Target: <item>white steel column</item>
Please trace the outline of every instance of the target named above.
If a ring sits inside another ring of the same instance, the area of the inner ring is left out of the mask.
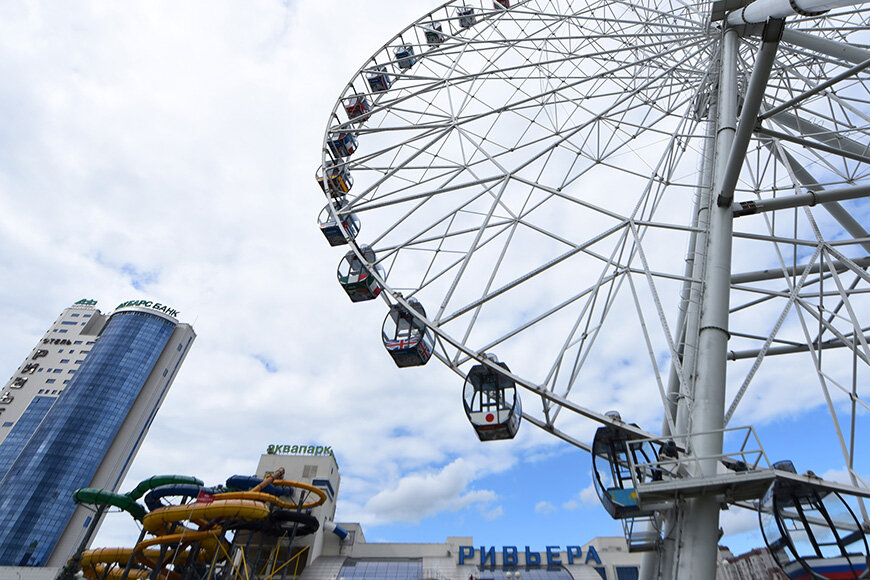
[[[706,246],[706,262],[698,344],[697,372],[690,416],[690,433],[701,433],[722,429],[725,401],[725,388],[732,231],[733,216],[729,203],[727,207],[710,204],[710,228]],[[703,496],[686,500],[681,506],[679,544],[677,548],[675,576],[681,580],[710,580],[716,577],[719,511],[719,503],[716,497]],[[708,195],[717,196],[726,177],[725,172],[736,130],[737,92],[736,77],[737,31],[726,27],[722,40],[718,94],[716,151],[713,186]],[[701,477],[715,475],[717,467],[717,457],[722,451],[722,433],[718,433],[690,437],[689,450],[692,456],[709,458],[698,463]]]

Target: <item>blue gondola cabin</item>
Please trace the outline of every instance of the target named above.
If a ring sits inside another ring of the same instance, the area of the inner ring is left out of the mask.
[[[407,44],[394,49],[394,53],[397,65],[400,69],[405,70],[412,68],[416,61],[416,57],[414,55],[414,50],[413,45]]]
[[[482,441],[510,439],[516,435],[520,424],[522,414],[521,403],[513,380],[483,364],[478,364],[471,368],[466,378],[463,391],[463,401],[466,414],[478,437]],[[492,362],[506,371],[511,372],[506,364],[498,361],[494,356],[487,356]]]
[[[385,92],[392,86],[392,80],[389,74],[388,76],[385,66],[375,67],[367,77],[367,81],[372,92]]]
[[[336,136],[329,139],[327,142],[328,147],[330,151],[335,158],[345,158],[351,156],[357,148],[358,144],[357,138],[351,133],[341,133]]]
[[[358,233],[360,228],[360,222],[356,215],[352,213],[343,215],[339,213],[340,220],[336,220],[333,215],[329,210],[329,206],[325,206],[318,217],[318,224],[321,231],[331,246],[337,246],[347,244],[347,240],[342,230],[342,226],[350,239],[354,239]],[[338,208],[338,212],[346,203],[343,199],[337,204]]]
[[[344,99],[344,107],[348,117],[351,122],[365,122],[371,117],[371,105],[365,94],[355,94],[350,97]]]
[[[421,366],[426,364],[431,357],[434,347],[434,341],[431,334],[415,315],[400,304],[392,306],[383,324],[382,333],[383,344],[398,367]],[[415,298],[409,298],[408,302],[412,309],[425,317],[425,312],[421,304]]]
[[[655,448],[651,442],[642,440],[630,432],[611,426],[604,426],[597,429],[593,441],[592,457],[593,463],[593,483],[602,505],[614,519],[632,518],[651,515],[652,511],[643,509],[639,504],[632,474],[640,482],[651,481],[661,479],[661,471],[657,468],[658,456]],[[613,417],[619,417],[615,412]]]
[[[385,271],[378,265],[371,266],[376,260],[375,252],[368,246],[364,245],[359,248],[366,262],[361,260],[354,251],[348,252],[340,262],[337,273],[338,281],[353,302],[360,302],[374,299],[381,293],[381,287],[369,269],[373,267],[383,279]]]

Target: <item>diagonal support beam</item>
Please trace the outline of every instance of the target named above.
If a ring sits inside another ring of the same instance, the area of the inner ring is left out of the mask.
[[[826,151],[867,163],[870,155],[870,147],[866,145],[827,128],[802,118],[790,112],[782,111],[770,119],[795,131],[807,139],[812,139],[828,147]],[[802,140],[797,142],[809,147],[814,147]],[[793,137],[787,136],[786,140],[793,140]],[[758,129],[762,133],[767,130]]]
[[[812,34],[791,29],[786,29],[783,33],[782,41],[802,48],[823,54],[832,58],[858,64],[870,58],[870,51],[844,42],[832,40]]]
[[[868,59],[856,65],[818,85],[766,112],[759,116],[759,121],[761,121],[775,115],[797,104],[806,99],[824,91],[839,82],[855,75],[870,66],[870,55]]]
[[[755,128],[756,133],[777,139],[783,141],[794,143],[808,148],[817,150],[832,154],[836,156],[848,158],[863,163],[870,163],[870,157],[860,154],[854,153],[847,149],[843,149],[821,143],[800,137],[795,136],[782,132],[760,127]],[[819,135],[812,134],[812,137],[818,138]]]
[[[739,122],[730,151],[717,200],[718,207],[728,207],[732,204],[734,191],[753,131],[757,124],[758,114],[784,27],[784,21],[780,19],[772,19],[766,23],[745,97]]]

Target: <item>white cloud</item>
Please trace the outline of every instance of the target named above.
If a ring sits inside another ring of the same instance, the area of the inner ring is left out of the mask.
[[[491,510],[483,512],[483,516],[486,520],[493,521],[503,516],[504,512],[503,506],[499,505]]]
[[[535,506],[535,512],[541,514],[550,514],[556,511],[556,507],[548,501],[539,501]]]
[[[367,515],[366,521],[370,523],[392,522],[396,521],[417,523],[424,518],[444,510],[457,511],[474,504],[489,504],[496,499],[495,493],[489,490],[467,490],[472,474],[472,468],[464,459],[457,459],[438,471],[421,474],[415,473],[402,477],[394,488],[382,491],[373,496],[365,505],[364,510]]]

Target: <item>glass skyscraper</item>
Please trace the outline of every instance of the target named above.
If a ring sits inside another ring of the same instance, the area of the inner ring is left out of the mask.
[[[0,566],[61,566],[77,547],[91,518],[71,500],[74,490],[88,486],[117,490],[195,335],[189,325],[177,323],[173,310],[146,300],[123,303],[110,317],[90,326],[100,326],[98,337],[77,342],[93,344],[83,358],[78,358],[75,337],[57,342],[55,331],[62,330],[67,317],[63,315],[46,336],[18,372],[44,386],[46,376],[73,374],[62,389],[39,389],[5,435],[0,447]],[[60,360],[77,366],[73,369],[52,367],[32,369],[33,361],[56,354],[38,355],[56,345]],[[4,391],[15,398],[13,379]],[[44,394],[55,390],[54,397]],[[93,309],[92,318],[100,312]]]

